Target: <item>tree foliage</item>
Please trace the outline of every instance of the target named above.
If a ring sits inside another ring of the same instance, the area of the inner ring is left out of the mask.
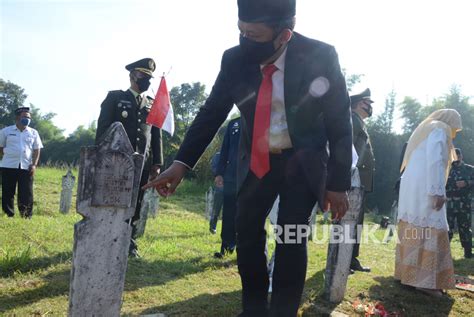
[[[17,85],[8,81],[6,81],[0,78],[0,128],[11,125],[15,122],[14,110],[23,106],[27,96],[24,91],[24,89]]]

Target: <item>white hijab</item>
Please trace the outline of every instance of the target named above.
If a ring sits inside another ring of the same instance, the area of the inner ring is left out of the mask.
[[[441,128],[445,130],[447,137],[447,141],[449,154],[448,159],[447,174],[449,173],[449,169],[453,161],[456,160],[456,155],[452,140],[455,136],[455,132],[462,130],[462,123],[460,114],[455,109],[441,109],[432,113],[423,121],[417,127],[409,138],[408,143],[401,167],[400,171],[403,171],[409,162],[412,152],[416,149],[418,145],[426,139],[434,129]]]

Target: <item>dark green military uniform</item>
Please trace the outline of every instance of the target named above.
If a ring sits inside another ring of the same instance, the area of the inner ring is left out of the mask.
[[[461,243],[465,253],[465,257],[472,257],[472,241],[471,218],[471,199],[473,195],[474,185],[474,167],[461,161],[453,162],[448,179],[446,188],[447,202],[447,217],[449,228],[449,238],[452,239],[455,220],[457,221]],[[466,186],[462,188],[458,188],[456,185],[457,181],[466,181]]]
[[[359,171],[360,181],[363,188],[361,200],[363,200],[357,221],[357,226],[355,230],[356,235],[359,236],[358,228],[363,225],[365,210],[365,193],[373,191],[373,181],[375,166],[375,160],[369,135],[365,124],[362,118],[358,113],[354,111],[359,103],[363,101],[370,110],[367,114],[370,116],[372,112],[372,104],[370,88],[369,90],[368,88],[361,93],[350,97],[351,101],[353,132],[353,143],[356,151],[359,157],[357,163],[357,167]],[[354,244],[351,263],[351,269],[362,271],[369,271],[370,269],[361,266],[357,258],[359,256],[360,242]]]
[[[353,135],[353,140],[354,146],[359,157],[357,165],[359,172],[361,183],[364,187],[365,192],[373,192],[373,180],[375,168],[375,160],[369,136],[364,122],[360,116],[356,113],[352,111]]]
[[[148,97],[141,101],[140,106],[130,89],[125,91],[120,90],[110,91],[101,106],[101,112],[98,121],[96,140],[97,142],[112,123],[117,121],[122,123],[126,131],[132,146],[138,153],[145,155],[145,160],[150,168],[150,163],[154,165],[162,165],[163,161],[161,136],[161,129],[146,124],[146,120],[151,108],[151,101]]]
[[[161,129],[150,125],[146,123],[147,118],[150,111],[153,99],[149,97],[143,98],[138,92],[134,93],[129,89],[125,91],[121,90],[110,91],[101,105],[101,110],[97,126],[96,139],[96,143],[99,143],[103,135],[112,123],[117,122],[121,122],[127,134],[133,149],[137,152],[145,156],[145,162],[140,182],[140,188],[148,182],[150,170],[153,165],[163,166],[162,141],[162,136]],[[125,66],[128,71],[140,71],[148,76],[145,80],[149,81],[155,68],[154,60],[146,58]],[[136,241],[136,222],[140,216],[140,210],[143,197],[144,191],[140,189],[137,201],[135,212],[131,222],[132,226],[132,238],[130,246],[130,252],[136,252],[137,248]],[[148,86],[142,90],[145,92]]]

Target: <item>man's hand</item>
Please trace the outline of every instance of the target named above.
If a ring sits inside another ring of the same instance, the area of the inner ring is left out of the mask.
[[[464,180],[460,180],[462,181],[456,181],[456,184],[457,188],[461,189],[462,188],[463,188],[467,186],[467,182]]]
[[[176,188],[185,176],[187,170],[186,166],[178,162],[174,162],[171,166],[158,176],[154,179],[150,181],[141,188],[144,189],[154,187],[161,196],[166,197],[170,196],[174,193]]]
[[[219,176],[216,176],[214,182],[216,187],[221,188],[224,186],[224,180],[222,176],[221,175],[217,175]]]
[[[33,164],[29,166],[29,170],[30,176],[34,176],[36,169],[36,165],[33,165]]]
[[[149,180],[153,180],[159,175],[161,167],[160,165],[155,165],[157,164],[153,165],[152,164],[149,175]]]
[[[348,197],[346,192],[340,192],[326,191],[325,196],[324,202],[323,211],[327,211],[330,209],[332,213],[332,218],[338,220],[342,219],[347,211],[349,207]]]
[[[437,196],[433,196],[433,208],[438,211],[442,208],[446,200],[447,199],[443,196],[441,196],[435,195]]]

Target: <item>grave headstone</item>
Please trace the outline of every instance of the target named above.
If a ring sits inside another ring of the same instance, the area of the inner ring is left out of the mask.
[[[69,316],[119,316],[122,299],[131,233],[131,227],[126,221],[133,216],[138,195],[139,185],[144,159],[143,155],[134,152],[126,133],[121,123],[115,122],[111,126],[98,146],[83,147],[81,151],[78,181],[77,210],[84,218],[74,226],[74,242],[69,301]]]
[[[358,216],[361,211],[363,190],[360,185],[360,180],[357,168],[352,171],[351,187],[353,188],[348,192],[349,208],[344,217],[338,222],[331,226],[330,238],[336,235],[343,238],[342,241],[336,241],[330,242],[328,246],[327,263],[325,273],[324,295],[327,300],[334,303],[338,303],[343,300],[346,288],[348,277],[350,273],[350,265],[354,243],[356,236],[355,228],[357,224]]]
[[[147,221],[150,216],[154,218],[156,217],[157,211],[159,207],[159,196],[157,192],[154,188],[148,188],[144,193],[140,210],[140,217],[136,223],[136,238],[143,237],[145,230]]]
[[[62,176],[62,189],[60,199],[60,210],[63,214],[67,214],[69,212],[72,202],[72,194],[75,182],[75,177],[72,172],[69,168],[66,174],[67,175]]]

